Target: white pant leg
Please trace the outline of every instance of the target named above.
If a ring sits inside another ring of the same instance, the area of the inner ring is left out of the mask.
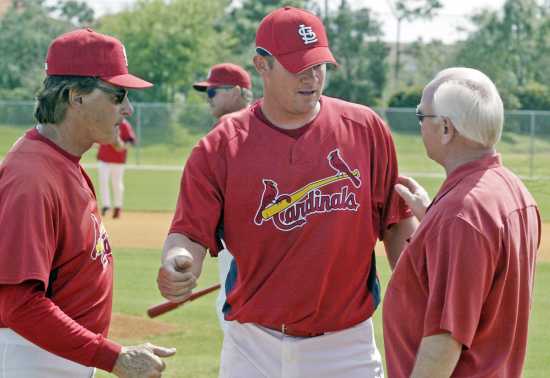
[[[258,377],[289,378],[384,378],[381,356],[375,344],[373,328],[371,318],[349,329],[310,338],[293,337],[249,323],[243,324],[234,321],[228,323],[222,348],[219,378],[254,378]]]
[[[381,355],[377,348],[374,337],[374,330],[371,318],[351,328],[337,332],[328,333],[322,336],[310,338],[300,338],[289,344],[283,350],[283,367],[282,378],[300,378],[304,377],[327,378],[384,378],[384,373]]]
[[[110,169],[109,164],[102,161],[98,161],[98,167],[99,185],[101,197],[102,207],[111,207],[110,191],[109,187],[109,183]]]
[[[219,252],[217,258],[218,262],[218,266],[219,280],[221,287],[218,294],[216,302],[216,310],[220,325],[220,327],[224,332],[227,326],[226,324],[228,322],[224,320],[224,315],[222,310],[226,299],[225,284],[227,276],[229,272],[230,267],[233,257],[227,248]]]
[[[113,193],[114,207],[122,208],[123,204],[124,184],[124,164],[113,163],[109,163],[110,167],[111,183]]]
[[[0,378],[89,378],[94,377],[96,369],[79,364],[55,355],[33,344],[8,328],[0,328]]]

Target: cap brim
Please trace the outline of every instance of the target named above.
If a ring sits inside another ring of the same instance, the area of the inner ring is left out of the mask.
[[[198,91],[206,91],[208,87],[213,85],[211,82],[207,81],[202,81],[193,84],[193,88]]]
[[[316,48],[311,48],[304,51],[299,51],[283,55],[275,56],[281,65],[290,72],[296,74],[316,65],[326,63],[339,66],[328,47],[314,47]]]
[[[104,81],[111,84],[116,86],[121,87],[136,89],[140,89],[149,88],[153,86],[153,84],[130,74],[122,74],[124,75],[119,75],[107,77],[99,77]]]

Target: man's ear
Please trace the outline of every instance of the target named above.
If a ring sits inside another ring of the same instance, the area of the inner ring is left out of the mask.
[[[261,75],[269,71],[269,67],[268,62],[265,58],[259,55],[255,55],[257,56],[254,56],[253,61],[256,71]]]
[[[442,135],[441,140],[443,144],[449,144],[452,140],[456,133],[456,130],[452,122],[449,118],[445,117],[442,117]]]
[[[69,92],[69,104],[74,105],[81,105],[83,102],[83,98],[82,94],[81,94],[74,89],[71,89]]]

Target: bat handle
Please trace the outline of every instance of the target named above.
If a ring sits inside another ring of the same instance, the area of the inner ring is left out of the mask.
[[[148,309],[147,313],[150,318],[153,318],[163,314],[176,308],[180,306],[184,302],[180,303],[169,302],[165,302],[163,303],[155,306]]]

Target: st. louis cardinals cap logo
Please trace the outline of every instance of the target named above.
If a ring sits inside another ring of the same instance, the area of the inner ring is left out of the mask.
[[[307,223],[307,217],[313,214],[328,213],[334,211],[356,211],[360,206],[356,199],[355,193],[351,191],[347,185],[340,188],[340,192],[324,193],[320,189],[337,181],[350,180],[354,188],[360,188],[361,184],[359,169],[352,170],[343,158],[338,148],[328,154],[327,158],[329,166],[335,171],[335,175],[323,178],[307,184],[290,194],[279,194],[278,184],[274,181],[269,179],[262,179],[264,188],[258,209],[253,222],[259,226],[271,220],[276,228],[283,231],[289,231],[297,227],[301,227]]]
[[[313,31],[312,27],[301,24],[298,29],[298,34],[299,34],[306,45],[317,42],[318,41],[316,33]]]

